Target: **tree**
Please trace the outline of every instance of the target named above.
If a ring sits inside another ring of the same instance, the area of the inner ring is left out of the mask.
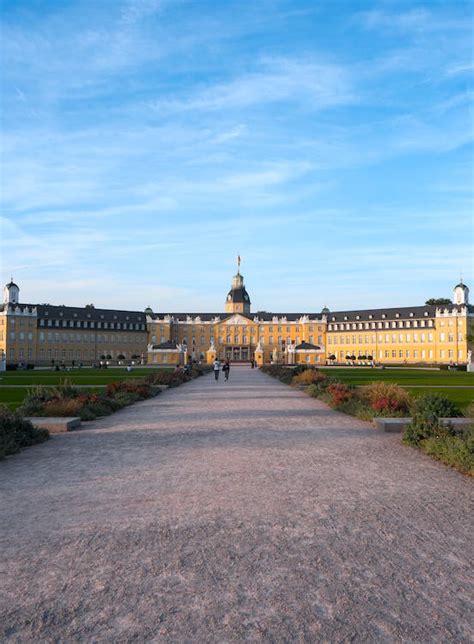
[[[424,303],[427,305],[437,306],[444,305],[451,305],[452,301],[448,298],[430,298]]]

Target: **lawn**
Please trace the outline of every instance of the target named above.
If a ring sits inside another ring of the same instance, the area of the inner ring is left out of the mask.
[[[399,384],[406,389],[412,396],[418,396],[426,393],[435,394],[446,397],[452,401],[463,411],[474,401],[474,373],[461,372],[455,371],[413,369],[341,368],[336,367],[324,370],[324,373],[338,378],[345,383],[358,386],[368,384],[374,381],[381,381]]]
[[[121,368],[95,369],[88,368],[76,369],[69,371],[38,370],[16,371],[9,371],[0,373],[0,385],[23,385],[27,386],[36,385],[55,385],[59,384],[66,379],[77,385],[105,385],[113,381],[122,380],[128,380],[136,378],[142,378],[160,369],[138,367],[129,372],[126,371],[125,366]]]
[[[425,394],[436,394],[447,398],[457,405],[464,413],[470,404],[474,402],[474,389],[462,388],[438,388],[422,387],[412,388],[406,387],[407,391],[415,397]]]
[[[474,373],[470,373],[457,371],[437,370],[409,369],[393,369],[387,368],[383,369],[373,368],[345,368],[334,367],[324,369],[324,374],[338,378],[348,384],[359,385],[368,384],[374,381],[382,381],[396,383],[405,387],[412,385],[435,386],[470,386],[474,387]]]
[[[0,388],[0,404],[5,404],[11,409],[15,409],[20,406],[25,396],[27,395],[28,389],[27,387],[22,388],[18,388]]]

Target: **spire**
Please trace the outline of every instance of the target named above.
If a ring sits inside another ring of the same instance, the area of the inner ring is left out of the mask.
[[[237,274],[240,274],[240,268],[241,260],[240,253],[237,257]]]

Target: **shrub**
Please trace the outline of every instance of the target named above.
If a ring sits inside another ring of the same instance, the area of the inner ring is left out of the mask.
[[[429,455],[464,473],[474,476],[474,430],[471,428],[463,434],[459,436],[446,435],[435,438],[428,438],[424,440],[421,445],[422,450]]]
[[[473,402],[469,404],[465,411],[465,416],[469,418],[473,418],[474,420],[474,402]]]
[[[17,452],[24,447],[43,442],[49,438],[49,433],[47,430],[34,427],[32,423],[24,419],[18,412],[14,412],[10,410],[5,406],[0,406],[0,459]]]
[[[52,400],[45,402],[38,415],[45,416],[79,416],[81,408],[82,408],[84,403],[77,399],[62,400],[60,399],[52,399]]]
[[[407,391],[401,387],[395,384],[383,382],[375,382],[364,388],[363,394],[368,400],[373,410],[381,415],[402,415],[409,412],[410,402],[410,397]]]
[[[139,399],[143,400],[151,396],[151,387],[149,382],[141,381],[116,381],[107,385],[106,392],[107,397],[114,398],[119,393],[133,393],[137,395]]]
[[[422,417],[426,419],[432,419],[456,417],[462,416],[461,412],[451,400],[436,394],[424,394],[413,401],[412,406],[412,413],[414,417]]]
[[[403,435],[403,442],[407,444],[418,446],[423,441],[428,438],[432,438],[436,439],[449,436],[454,436],[455,432],[449,424],[445,424],[438,418],[429,418],[421,416],[413,418],[406,428]]]
[[[145,377],[144,380],[147,384],[156,385],[167,385],[171,387],[180,385],[184,382],[186,382],[191,378],[181,370],[176,372],[172,371],[158,371],[150,374]]]
[[[117,404],[121,407],[125,407],[138,401],[140,399],[136,393],[128,392],[120,392],[116,394],[114,399]]]
[[[328,386],[326,390],[330,396],[332,405],[337,407],[338,406],[352,398],[354,394],[352,389],[346,385],[342,383],[333,383]]]
[[[342,412],[356,417],[362,420],[370,421],[373,417],[373,411],[369,405],[355,394],[350,398],[337,405],[337,410]]]
[[[326,380],[326,376],[322,373],[314,369],[308,369],[292,377],[292,384],[297,384],[306,385],[315,384]]]
[[[462,414],[455,405],[448,399],[438,395],[430,394],[426,394],[415,400],[412,406],[412,410],[413,418],[405,430],[403,440],[406,444],[418,445],[422,441],[429,438],[443,438],[456,435],[451,426],[445,424],[440,421],[441,418],[446,418],[459,416]]]

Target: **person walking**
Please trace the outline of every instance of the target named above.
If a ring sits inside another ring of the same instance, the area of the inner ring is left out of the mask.
[[[225,362],[224,367],[223,365],[224,379],[226,381],[228,381],[229,377],[230,368],[230,364],[228,358]]]
[[[213,369],[216,382],[219,378],[220,366],[220,361],[216,358],[213,364]]]

